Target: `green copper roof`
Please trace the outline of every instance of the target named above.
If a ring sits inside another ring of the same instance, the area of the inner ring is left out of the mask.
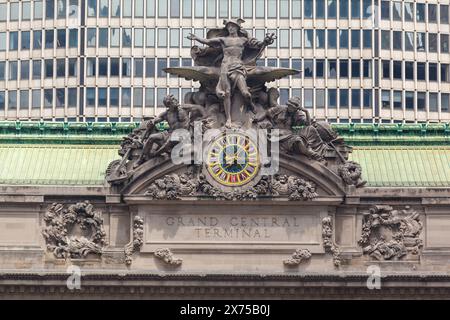
[[[64,145],[5,144],[0,146],[0,184],[27,185],[103,185],[105,172],[110,161],[118,158],[117,152],[118,146]],[[376,146],[364,147],[355,146],[350,158],[363,166],[363,176],[368,182],[367,186],[378,187],[450,187],[450,147],[406,147],[393,146],[383,147]]]

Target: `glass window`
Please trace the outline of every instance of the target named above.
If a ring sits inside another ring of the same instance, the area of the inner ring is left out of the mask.
[[[24,2],[22,2],[22,19],[23,21],[27,21],[30,20],[31,16],[31,9],[30,2],[28,1]]]
[[[441,93],[441,111],[449,111],[450,109],[450,103],[449,94],[447,93]]]
[[[183,28],[182,31],[182,47],[186,48],[190,48],[192,44],[191,40],[187,39],[187,36],[193,31],[190,29]]]
[[[407,21],[413,21],[413,17],[414,3],[412,2],[404,2],[404,20]]]
[[[9,64],[9,80],[17,80],[17,61],[10,61]]]
[[[426,35],[427,34],[422,32],[418,32],[416,33],[417,37],[417,51],[425,51]]]
[[[425,22],[425,4],[423,3],[416,3],[416,21],[419,22]]]
[[[222,18],[228,18],[228,10],[229,0],[222,0],[220,1],[219,2],[219,17]],[[264,1],[262,0],[255,0],[257,1],[256,9],[257,13],[257,18],[258,16],[258,5],[261,5],[261,1],[262,1],[262,11],[264,15]],[[260,2],[259,4],[258,1]]]
[[[140,18],[144,16],[144,0],[135,0],[134,3],[134,16],[138,18]]]
[[[441,81],[444,82],[449,82],[450,79],[449,74],[449,64],[441,64]]]
[[[29,78],[29,61],[27,60],[22,60],[20,64],[21,69],[20,74],[20,79],[23,80],[28,80]]]
[[[170,0],[170,16],[173,17],[180,17],[180,0]]]
[[[41,108],[41,90],[39,89],[35,89],[33,90],[32,91],[32,108],[38,109],[36,108]]]
[[[313,93],[313,89],[304,89],[304,107],[308,108],[312,108],[313,104],[314,104]]]
[[[108,76],[108,58],[99,58],[98,61],[98,76],[100,77],[104,77]]]
[[[381,33],[381,48],[385,50],[390,50],[390,31],[382,30]]]
[[[111,37],[110,46],[113,47],[119,47],[120,41],[120,29],[118,28],[111,28]]]
[[[390,1],[381,1],[381,19],[386,20],[390,20]]]
[[[437,5],[435,4],[428,4],[428,22],[436,22],[437,20]]]
[[[143,76],[143,70],[144,72],[143,65],[143,59],[141,58],[134,58],[134,77],[137,78],[142,78]]]
[[[423,82],[426,78],[426,64],[424,63],[417,62],[417,80],[423,80]]]
[[[325,30],[318,30],[317,28],[316,33],[316,48],[324,48],[325,46]]]
[[[60,19],[65,19],[66,17],[66,0],[57,0],[57,18]]]
[[[425,110],[426,106],[426,93],[424,92],[417,92],[417,109],[420,110]]]
[[[372,61],[370,60],[363,60],[363,77],[366,78],[371,78],[372,76]]]
[[[349,6],[348,5],[348,0],[340,0],[339,3],[339,15],[341,19],[347,19],[348,17]]]
[[[107,88],[98,88],[98,107],[106,107],[107,105]]]
[[[42,31],[40,30],[34,30],[33,33],[33,49],[41,49],[42,45]]]
[[[405,94],[405,109],[412,110],[414,110],[414,92],[410,91],[406,91]]]
[[[305,32],[305,48],[312,48],[313,46],[313,30],[311,29],[306,29],[304,30]]]
[[[300,48],[301,46],[301,29],[293,29],[292,32],[292,37],[291,41],[292,45],[292,48]]]
[[[110,88],[110,107],[119,107],[119,88]]]
[[[402,91],[399,91],[395,90],[394,92],[393,90],[393,108],[396,109],[401,109],[402,107]]]
[[[289,0],[280,0],[280,18],[289,18]]]
[[[165,73],[164,69],[167,68],[167,59],[163,58],[158,58],[157,61],[157,77],[166,77],[166,73]]]
[[[414,49],[414,32],[405,32],[405,51],[413,51]]]
[[[135,28],[137,29],[134,29],[134,47],[143,47],[144,35],[144,29],[139,28]]]
[[[122,77],[131,77],[131,73],[132,67],[131,63],[131,58],[122,58]]]
[[[142,107],[143,103],[143,96],[142,98],[143,93],[143,89],[141,88],[135,88],[137,87],[133,88],[133,106],[136,107]]]
[[[146,0],[146,16],[149,17],[155,17],[155,0]],[[187,0],[185,0],[182,2],[187,2]]]
[[[108,46],[108,29],[106,28],[99,28],[98,31],[98,38],[99,36],[98,43],[99,41],[98,46],[101,48],[107,48]]]
[[[54,45],[54,30],[46,30],[45,33],[45,48],[48,49],[53,49]]]
[[[337,7],[336,0],[328,0],[327,15],[328,19],[332,19],[336,18],[337,14]]]
[[[44,108],[52,108],[53,106],[53,89],[44,89]]]
[[[111,58],[110,61],[110,76],[113,77],[118,77],[120,73],[120,59],[118,58]]]
[[[351,18],[354,19],[359,19],[360,17],[360,0],[351,0]]]
[[[146,47],[154,47],[155,45],[155,29],[146,29]]]
[[[0,32],[0,51],[5,51],[6,49],[6,32]]]
[[[116,18],[120,17],[120,0],[111,0],[111,17]],[[147,10],[148,12],[148,7]]]
[[[122,88],[122,90],[121,103],[122,107],[131,107],[131,89],[129,88]]]
[[[99,17],[108,17],[109,13],[109,0],[99,0]]]
[[[437,64],[435,63],[429,63],[429,81],[437,81]]]
[[[21,50],[29,50],[30,48],[30,32],[28,31],[22,31],[21,34]]]
[[[429,111],[433,112],[437,112],[438,110],[438,95],[439,94],[430,92],[429,95]]]
[[[64,78],[65,76],[65,59],[57,59],[56,62],[56,77],[60,77]]]
[[[360,64],[360,60],[351,60],[351,68],[352,78],[359,78],[361,75]]]
[[[402,50],[402,32],[400,31],[393,31],[393,50]]]
[[[447,34],[440,34],[440,47],[441,53],[449,53],[449,35]]]
[[[153,58],[146,58],[145,67],[145,74],[147,78],[154,78],[155,74],[155,59]]]
[[[316,89],[316,95],[315,93],[316,103],[316,108],[324,108],[325,106],[325,89]]]
[[[183,0],[183,17],[186,18],[191,18],[192,16],[192,0]]]
[[[42,1],[34,1],[34,5],[33,16],[34,20],[40,20],[42,19],[43,7]],[[5,11],[6,13],[6,10]]]
[[[352,49],[356,49],[360,48],[360,30],[352,30],[351,33],[351,45]]]
[[[279,32],[279,38],[280,48],[289,48],[289,42],[290,44],[289,37],[289,30],[287,29],[280,29]]]
[[[402,62],[400,61],[394,61],[393,64],[393,78],[396,79],[402,79]]]
[[[348,49],[348,30],[341,30],[343,29],[339,30],[340,34],[340,48],[347,49]]]
[[[371,108],[372,106],[372,90],[370,89],[364,89],[363,92],[363,107],[366,108]]]
[[[96,28],[88,28],[87,31],[87,46],[90,47],[95,47],[96,45]]]
[[[313,18],[313,0],[304,0],[304,18]]]
[[[0,61],[0,81],[4,81],[5,79],[5,70],[6,62],[4,61]]]
[[[360,89],[352,89],[351,92],[351,106],[355,108],[359,108],[361,106],[360,99]]]
[[[32,65],[32,74],[33,72],[32,78],[35,79],[41,79],[41,60],[33,60]]]
[[[194,7],[195,17],[198,18],[203,18],[204,16],[204,0],[194,0]],[[163,0],[161,1],[165,1],[167,0]]]
[[[405,61],[405,80],[414,80],[414,62],[409,61]]]
[[[68,14],[69,18],[78,18],[78,0],[70,0],[69,3],[69,12]]]
[[[337,90],[335,89],[328,89],[328,108],[335,109],[337,106]]]
[[[132,0],[123,0],[122,12],[122,16],[125,17],[130,18],[132,15]],[[167,4],[166,0],[164,1],[159,0],[159,10],[160,14],[162,12],[166,13],[164,15],[160,15],[158,16],[167,17]]]
[[[46,0],[46,8],[45,6],[46,14],[46,19],[50,19],[53,20],[54,18],[54,0]]]
[[[267,17],[270,18],[276,18],[277,16],[277,1],[275,0],[267,0]],[[312,7],[312,2],[311,5]]]
[[[0,21],[3,22],[7,21],[7,3],[0,3]],[[3,94],[5,93],[3,92],[2,92]]]
[[[122,47],[131,47],[132,43],[132,29],[130,28],[125,28],[123,29],[122,38]]]
[[[14,32],[9,32],[10,41],[9,42],[9,50],[12,51],[17,51],[18,49],[18,32],[16,31]]]
[[[346,107],[348,107],[349,98],[348,94],[348,89],[341,89],[339,90],[340,98],[339,97],[340,106],[341,108]]]
[[[307,78],[312,78],[314,73],[313,62],[313,60],[311,59],[305,59],[304,62],[304,77]]]
[[[372,30],[363,30],[363,48],[371,48],[372,46]]]
[[[163,28],[159,28],[158,31],[158,47],[167,47],[167,29]]]
[[[56,108],[63,108],[65,105],[65,89],[56,89]]]
[[[8,108],[11,109],[16,109],[17,107],[17,91],[15,90],[10,90],[8,93]]]
[[[343,59],[339,60],[340,77],[343,78],[348,78],[349,74],[348,67],[348,60],[341,60]]]
[[[440,4],[440,23],[443,24],[448,24],[449,22],[449,5]]]
[[[243,0],[243,17],[246,18],[252,18],[253,14],[253,0]],[[212,4],[211,7],[214,7],[214,11],[215,11],[215,0],[207,0],[209,1],[208,6],[210,2],[214,3],[214,6]],[[209,17],[215,17],[215,13],[216,12],[212,12],[212,15]],[[209,13],[209,8],[208,10],[208,15]]]
[[[390,91],[388,90],[382,90],[382,98],[381,96],[382,103],[382,107],[385,108],[390,108]]]
[[[382,77],[386,79],[390,79],[390,61],[388,60],[383,60],[382,63]]]
[[[429,52],[437,52],[437,34],[435,33],[428,33],[429,48]]]
[[[337,30],[333,29],[328,29],[328,48],[333,49],[335,49],[337,46]]]
[[[77,58],[69,58],[68,61],[68,76],[71,77],[76,77],[77,75]]]
[[[321,19],[325,18],[325,1],[323,0],[316,0],[316,6],[315,10],[316,14],[316,18]]]
[[[72,48],[77,48],[78,46],[78,29],[69,29],[69,47]]]
[[[95,76],[96,74],[96,59],[94,58],[87,58],[86,66],[86,70],[87,76]]]
[[[397,1],[393,2],[393,20],[396,21],[401,21],[402,19],[402,3],[400,1]]]
[[[337,61],[333,59],[328,59],[328,78],[332,79],[336,79],[337,75]]]
[[[86,88],[86,103],[87,107],[95,107],[95,88]]]
[[[324,76],[325,60],[321,59],[317,59],[316,62],[316,77],[319,78],[323,78]]]
[[[291,60],[292,68],[296,70],[300,70],[302,69],[301,64],[301,59],[293,59]],[[292,77],[294,78],[301,78],[301,74],[297,74]]]
[[[372,18],[373,15],[372,10],[373,12],[372,5],[372,0],[363,0],[363,10],[362,12],[363,18]]]
[[[66,46],[66,30],[64,29],[58,29],[57,32],[57,48],[65,48]]]
[[[97,4],[97,0],[88,0],[88,9],[87,13],[88,17],[96,17]]]

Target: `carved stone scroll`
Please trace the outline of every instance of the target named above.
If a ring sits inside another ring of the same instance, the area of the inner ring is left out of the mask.
[[[46,243],[47,249],[53,253],[56,258],[64,259],[69,258],[84,258],[89,254],[101,255],[103,248],[106,244],[106,234],[103,227],[102,213],[99,211],[94,211],[93,205],[86,201],[67,206],[62,204],[54,203],[50,206],[44,216],[45,226],[42,231]],[[83,235],[74,236],[74,226],[78,226]]]
[[[125,261],[127,265],[131,265],[132,261],[132,254],[137,251],[139,251],[141,247],[143,244],[143,237],[144,233],[143,228],[144,221],[143,220],[140,216],[136,216],[134,217],[133,226],[133,237],[132,241],[127,244],[124,249],[125,255]]]

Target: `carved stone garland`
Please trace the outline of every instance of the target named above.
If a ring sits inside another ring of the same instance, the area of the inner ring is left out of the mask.
[[[127,265],[131,265],[132,261],[132,254],[137,251],[139,251],[141,247],[143,244],[143,237],[144,233],[143,228],[144,221],[143,220],[140,216],[136,216],[134,217],[133,226],[133,237],[132,241],[127,244],[124,249],[125,255],[125,262]]]
[[[310,259],[312,255],[310,251],[307,249],[297,249],[292,255],[291,257],[283,261],[284,264],[288,266],[295,266],[299,265],[302,261]]]
[[[166,248],[159,248],[161,249],[157,249],[154,253],[155,256],[160,259],[165,263],[169,265],[176,266],[177,266],[181,265],[183,260],[180,258],[175,258],[173,255],[173,254],[170,249]]]
[[[69,258],[84,258],[89,254],[94,254],[101,255],[103,247],[106,245],[106,234],[103,227],[102,213],[99,211],[94,211],[93,205],[89,201],[85,201],[68,206],[62,204],[54,203],[50,206],[44,216],[46,226],[41,230],[46,242],[47,249],[52,252],[56,258],[64,259]],[[74,225],[78,225],[81,230],[85,232],[85,236],[72,236]]]
[[[341,253],[339,247],[334,243],[333,238],[333,230],[332,217],[328,216],[329,217],[325,217],[322,221],[322,232],[323,244],[325,251],[325,252],[329,253],[333,255],[333,264],[334,262],[335,267],[339,267],[341,264],[341,260],[340,255]]]
[[[191,172],[179,175],[166,175],[160,179],[156,179],[148,188],[145,194],[153,199],[176,200],[182,197],[197,196],[209,196],[219,200],[252,200],[266,196],[270,197],[285,196],[290,200],[296,201],[303,200],[310,200],[317,197],[316,187],[314,183],[295,176],[281,175],[277,175],[272,178],[265,176],[254,186],[244,190],[235,191],[229,192],[223,191],[218,188],[213,186],[208,182],[203,174],[199,174],[196,176]]]
[[[410,253],[415,255],[419,254],[420,249],[423,245],[423,241],[419,238],[423,225],[419,218],[419,213],[407,206],[402,210],[394,210],[391,206],[385,205],[378,205],[370,208],[369,211],[364,213],[361,239],[357,242],[363,247],[363,252],[376,260],[398,260]]]

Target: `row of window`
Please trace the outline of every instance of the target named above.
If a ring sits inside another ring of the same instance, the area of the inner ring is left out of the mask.
[[[44,30],[22,31],[0,32],[0,51],[6,51],[7,47],[11,51],[35,50],[44,48],[49,49],[58,48],[56,49],[71,48],[78,48],[78,29],[52,29],[48,30]],[[7,42],[7,34],[9,38]],[[20,34],[20,41],[19,38],[19,32]]]
[[[79,0],[45,0],[43,1],[27,1],[9,2],[9,11],[8,8],[7,3],[0,3],[0,22],[4,22],[8,20],[8,11],[9,13],[9,21],[17,21],[41,20],[65,19],[66,17],[70,19],[78,19],[79,15]]]
[[[449,53],[449,34],[443,34],[419,32],[386,31],[382,29],[381,34],[381,49],[388,50],[397,50],[425,52],[434,52]]]
[[[408,22],[420,22],[437,23],[438,21],[442,24],[449,24],[449,5],[447,4],[417,3],[405,1],[381,1],[381,19],[384,20],[403,21]]]
[[[175,95],[179,99],[192,89],[188,88],[179,89],[160,89],[136,87],[131,88],[105,87],[92,88],[88,86],[85,90],[85,106],[89,108],[101,107],[119,108],[135,107],[164,108],[163,99],[168,93]],[[0,110],[4,110],[7,104],[8,110],[14,110],[18,108],[26,110],[30,108],[40,109],[42,105],[45,108],[64,108],[67,104],[67,108],[77,108],[78,96],[78,88],[51,88],[47,89],[17,90],[0,91]],[[374,93],[373,89],[341,89],[303,88],[303,99],[305,107],[310,108],[322,109],[326,107],[330,109],[341,108],[372,108],[373,104]],[[404,91],[398,90],[381,90],[381,108],[387,108],[436,112],[438,111],[445,112],[449,111],[449,93]],[[280,103],[285,104],[289,96],[301,96],[301,89],[292,89],[290,93],[288,89],[280,88]]]
[[[381,60],[382,68],[382,78],[398,80],[411,80],[436,82],[440,78],[440,82],[450,82],[450,71],[449,64],[443,64],[408,61],[403,61]],[[439,70],[440,66],[440,76],[438,78]]]

